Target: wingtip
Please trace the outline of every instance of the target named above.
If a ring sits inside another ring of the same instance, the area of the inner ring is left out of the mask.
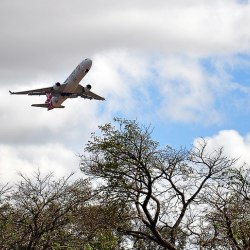
[[[13,92],[9,90],[9,93],[12,94],[13,94]]]

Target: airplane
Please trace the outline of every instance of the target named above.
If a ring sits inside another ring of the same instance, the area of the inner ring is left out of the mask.
[[[37,89],[18,92],[13,92],[9,90],[10,94],[19,95],[23,95],[21,94],[28,95],[46,95],[46,99],[45,103],[41,104],[33,104],[30,106],[36,107],[47,108],[48,111],[57,108],[62,108],[66,107],[61,105],[66,99],[71,98],[75,98],[80,97],[86,99],[104,100],[106,99],[90,91],[92,86],[88,84],[84,87],[79,84],[83,78],[89,71],[92,65],[92,60],[87,58],[81,62],[69,76],[64,82],[63,84],[56,82],[53,86],[44,88]]]

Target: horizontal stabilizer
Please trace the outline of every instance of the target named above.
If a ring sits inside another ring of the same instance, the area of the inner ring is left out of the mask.
[[[37,107],[48,108],[48,104],[33,104],[30,106]]]
[[[47,104],[32,104],[31,106],[35,107],[48,108],[49,108],[49,105]],[[61,106],[63,105],[56,107],[52,107],[55,108],[65,108],[65,106]]]

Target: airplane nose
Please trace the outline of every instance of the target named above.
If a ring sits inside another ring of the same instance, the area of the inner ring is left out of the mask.
[[[89,69],[92,65],[92,60],[88,58],[87,58],[84,60],[85,66],[86,64]]]

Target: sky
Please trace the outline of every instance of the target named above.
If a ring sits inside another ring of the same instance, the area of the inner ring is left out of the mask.
[[[250,163],[250,34],[249,30],[250,18],[250,1],[238,0],[140,0],[126,1],[108,0],[104,1],[90,0],[37,0],[0,0],[0,183],[16,181],[19,172],[30,175],[39,169],[43,172],[54,172],[56,176],[64,176],[72,172],[79,172],[79,160],[78,155],[84,153],[84,148],[92,133],[98,131],[98,125],[113,122],[114,117],[136,120],[141,124],[150,125],[153,129],[152,138],[160,142],[161,147],[169,145],[177,149],[181,147],[191,148],[201,137],[207,139],[211,148],[223,146],[226,154],[232,157],[239,157],[241,162]],[[66,100],[64,109],[47,110],[31,107],[31,103],[43,103],[45,98],[41,96],[11,96],[8,91],[19,91],[52,86],[56,82],[63,82],[78,64],[85,58],[91,58],[93,62],[91,70],[80,84],[91,84],[93,92],[105,97],[106,102],[78,99]]]

